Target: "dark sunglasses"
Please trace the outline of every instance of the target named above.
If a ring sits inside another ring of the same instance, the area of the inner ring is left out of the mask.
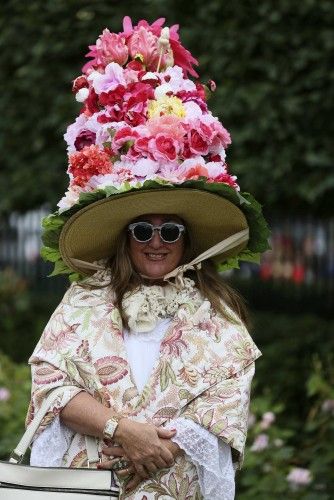
[[[169,243],[173,243],[178,241],[185,229],[184,225],[171,222],[167,222],[162,224],[158,226],[147,222],[136,222],[129,225],[128,228],[132,235],[135,240],[142,243],[149,242],[153,237],[155,230],[158,230],[160,238],[164,242]]]

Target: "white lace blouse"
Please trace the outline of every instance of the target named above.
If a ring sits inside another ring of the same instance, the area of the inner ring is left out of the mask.
[[[202,493],[204,500],[233,500],[235,495],[235,481],[230,446],[199,425],[186,418],[176,418],[170,422],[168,427],[175,428],[177,432],[173,439],[184,451],[196,467]],[[168,317],[159,321],[152,331],[142,333],[124,331],[124,338],[128,359],[133,377],[139,392],[142,391],[150,376],[159,355],[161,341],[171,321]],[[61,466],[62,458],[70,444],[73,433],[57,417],[53,422],[33,443],[30,461],[31,465],[40,466]]]

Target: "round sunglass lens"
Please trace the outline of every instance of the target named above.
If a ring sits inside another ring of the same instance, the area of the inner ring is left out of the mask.
[[[133,230],[134,236],[138,241],[144,242],[150,240],[152,237],[152,229],[151,225],[144,223],[136,225]]]
[[[179,227],[175,224],[170,224],[166,223],[168,224],[163,224],[161,228],[161,236],[164,241],[169,242],[173,242],[177,241],[180,236],[180,231]]]

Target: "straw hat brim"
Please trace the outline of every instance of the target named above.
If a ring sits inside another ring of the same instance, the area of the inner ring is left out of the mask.
[[[192,241],[195,257],[224,239],[248,227],[248,223],[244,214],[238,207],[225,198],[214,193],[202,190],[185,188],[180,189],[163,188],[149,190],[131,191],[99,200],[81,209],[68,220],[61,231],[59,247],[63,261],[73,270],[87,276],[94,272],[73,263],[72,259],[77,259],[91,263],[98,260],[111,257],[114,253],[118,238],[121,232],[133,219],[146,214],[171,214],[179,216],[184,220]],[[247,245],[247,241],[238,246],[215,257],[214,261],[219,264],[228,258],[238,255]]]

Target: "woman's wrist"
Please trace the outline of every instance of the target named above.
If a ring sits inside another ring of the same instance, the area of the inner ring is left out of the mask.
[[[115,427],[112,439],[120,444],[121,444],[126,430],[129,419],[126,417],[122,415],[115,417],[116,421],[117,419],[117,424]]]

